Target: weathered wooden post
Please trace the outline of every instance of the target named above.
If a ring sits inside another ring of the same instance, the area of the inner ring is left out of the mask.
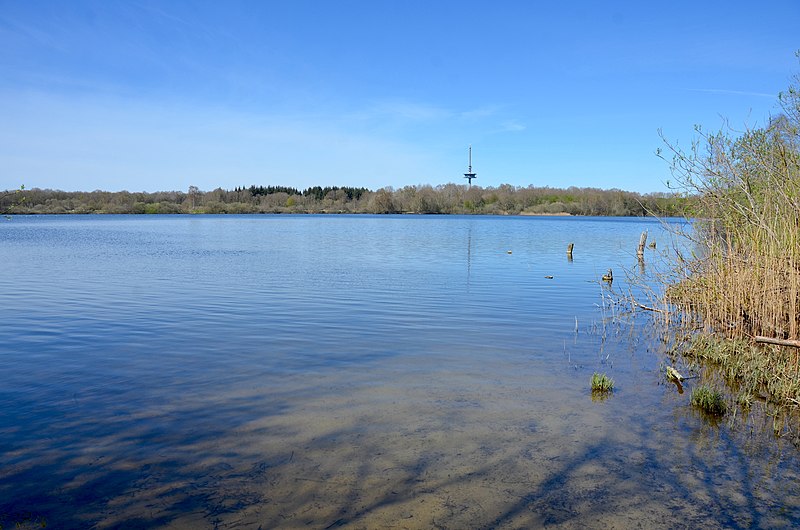
[[[639,244],[637,250],[637,256],[639,260],[643,260],[644,258],[644,251],[646,243],[647,237],[647,231],[646,231],[641,234]]]
[[[567,249],[567,257],[571,260],[572,258],[574,243],[569,243]]]

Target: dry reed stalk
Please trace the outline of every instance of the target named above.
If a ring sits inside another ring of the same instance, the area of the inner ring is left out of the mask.
[[[765,349],[740,347],[738,340],[760,336],[788,346],[800,340],[800,81],[782,102],[784,114],[772,120],[769,127],[747,131],[734,140],[723,133],[712,135],[698,132],[705,145],[696,142],[688,153],[667,144],[674,154],[672,162],[673,174],[699,197],[703,221],[695,224],[693,259],[679,261],[679,282],[666,289],[666,301],[681,312],[680,324],[692,326],[700,323],[706,331],[733,341],[734,349],[719,342],[712,344],[717,353],[704,353],[707,357],[724,364],[739,377],[752,372],[761,385],[787,403],[800,403],[800,351],[777,347]]]

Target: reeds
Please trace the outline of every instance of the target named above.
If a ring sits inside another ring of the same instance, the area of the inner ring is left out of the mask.
[[[715,365],[723,377],[739,390],[737,400],[741,403],[751,403],[755,397],[761,397],[782,405],[796,406],[800,404],[800,380],[795,369],[798,352],[789,349],[772,346],[765,347],[753,345],[749,341],[738,339],[726,339],[710,335],[701,335],[694,338],[684,353],[688,356]]]
[[[703,241],[703,257],[683,264],[685,269],[684,279],[667,291],[669,301],[689,313],[707,328],[735,338],[763,336],[785,339],[797,339],[800,328],[800,229],[796,222],[800,217],[800,208],[797,203],[787,203],[781,208],[772,208],[773,216],[757,225],[741,223],[725,229],[724,236],[712,227],[699,227]]]
[[[748,390],[754,394],[765,389],[785,404],[800,404],[800,355],[798,351],[756,347],[741,341],[757,336],[793,340],[800,339],[800,133],[800,77],[781,99],[783,113],[772,119],[767,127],[748,130],[733,139],[728,133],[708,134],[697,128],[699,139],[687,153],[667,144],[673,153],[672,172],[683,186],[700,199],[691,241],[694,246],[690,259],[679,256],[678,282],[666,289],[667,303],[680,311],[683,324],[702,327],[707,334],[732,341],[710,339],[692,346],[704,357],[723,366],[728,375],[747,381]]]

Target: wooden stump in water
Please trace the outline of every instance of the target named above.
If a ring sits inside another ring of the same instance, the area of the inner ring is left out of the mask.
[[[567,249],[567,255],[571,257],[573,252],[574,244],[575,243],[569,243]]]
[[[647,236],[647,231],[646,231],[641,234],[639,244],[637,250],[637,256],[639,260],[643,260],[644,258],[644,249],[646,244]]]
[[[680,382],[686,379],[674,368],[670,366],[666,366],[666,373],[668,378],[679,382]]]

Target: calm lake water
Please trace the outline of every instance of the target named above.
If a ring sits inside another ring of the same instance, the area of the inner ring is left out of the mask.
[[[800,464],[797,447],[755,419],[711,422],[692,411],[685,393],[664,382],[661,369],[667,347],[642,315],[632,318],[609,300],[628,292],[623,269],[637,270],[635,248],[644,229],[660,250],[647,252],[648,266],[671,241],[658,222],[641,219],[424,216],[261,216],[18,216],[0,223],[0,525],[58,528],[296,528],[428,528],[627,527],[662,528],[792,527],[800,524]],[[615,379],[615,392],[605,400],[592,399],[588,381],[596,370]],[[608,268],[615,270],[613,292],[598,281]],[[567,243],[575,242],[574,261],[566,260]]]

